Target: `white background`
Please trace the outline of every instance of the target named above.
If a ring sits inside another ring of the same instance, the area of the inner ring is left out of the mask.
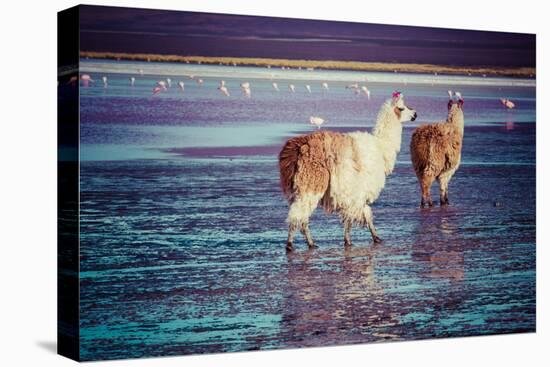
[[[6,0],[0,11],[0,140],[0,255],[0,365],[5,366],[29,366],[70,365],[74,363],[55,354],[56,328],[56,26],[56,12],[78,3],[71,1],[43,1],[37,2]],[[549,359],[548,247],[544,240],[548,240],[548,194],[543,191],[548,184],[549,120],[546,103],[549,99],[548,78],[550,25],[544,1],[425,1],[416,0],[326,1],[275,0],[270,2],[237,0],[212,1],[202,0],[173,1],[161,0],[135,0],[131,1],[92,1],[97,4],[228,13],[398,24],[537,33],[537,174],[537,333],[424,341],[295,350],[148,359],[99,363],[106,366],[176,366],[248,366],[313,365],[322,366],[355,365],[386,366],[399,365],[444,366],[483,365],[510,366],[541,365]]]

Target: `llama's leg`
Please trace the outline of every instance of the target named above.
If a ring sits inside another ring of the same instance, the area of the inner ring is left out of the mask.
[[[441,175],[438,179],[439,184],[440,188],[440,205],[442,206],[446,206],[449,204],[448,195],[448,179],[442,176]]]
[[[304,236],[308,245],[308,246],[310,249],[315,247],[309,228],[309,226],[308,222],[306,222],[302,224],[301,232]]]
[[[427,204],[430,208],[431,207],[433,206],[433,202],[431,198],[430,189],[433,182],[435,178],[433,176],[429,175],[425,175],[421,177],[420,182],[421,189],[422,193],[421,206],[422,208],[426,206]]]
[[[290,206],[287,221],[289,224],[289,230],[286,248],[288,252],[293,250],[293,239],[294,233],[298,228],[304,235],[307,243],[310,248],[315,246],[308,227],[309,218],[317,206],[323,194],[307,194],[298,196]]]
[[[442,173],[438,178],[438,179],[440,187],[440,204],[441,206],[445,206],[449,205],[448,192],[448,186],[451,179],[456,169],[455,169]]]
[[[288,236],[287,240],[286,249],[289,253],[290,252],[293,250],[293,246],[294,232],[296,231],[296,227],[294,223],[289,223],[288,230]]]
[[[350,237],[352,226],[352,221],[348,219],[349,220],[344,220],[344,245],[345,247],[349,247],[352,245],[351,240],[351,235]]]
[[[344,209],[341,209],[340,214],[341,219],[344,229],[344,246],[348,249],[352,244],[351,237],[351,233],[352,227],[354,222],[363,222],[363,207],[349,207]]]
[[[367,225],[369,230],[370,230],[372,237],[374,243],[378,243],[382,242],[381,238],[378,235],[375,227],[373,221],[373,216],[372,209],[367,205],[364,206],[363,211],[364,220]]]

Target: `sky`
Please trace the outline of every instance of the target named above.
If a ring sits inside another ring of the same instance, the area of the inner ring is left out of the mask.
[[[159,10],[89,6],[80,6],[80,51],[87,51],[164,54],[190,56],[218,56],[378,62],[420,63],[461,66],[471,66],[534,67],[536,38],[533,34],[510,33],[357,23],[265,17]]]

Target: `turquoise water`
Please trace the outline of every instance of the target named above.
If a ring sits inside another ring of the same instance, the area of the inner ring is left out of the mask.
[[[81,88],[81,207],[80,321],[82,358],[88,360],[316,346],[535,331],[535,295],[535,83],[530,80],[319,71],[288,71],[220,66],[116,62],[82,60],[81,68],[97,81],[88,88]],[[308,123],[310,114],[326,118],[324,129],[343,131],[371,128],[382,101],[396,89],[403,90],[408,104],[417,109],[419,121],[406,125],[396,168],[373,208],[376,226],[384,242],[374,246],[366,229],[353,230],[354,248],[344,250],[341,226],[337,217],[314,212],[310,228],[319,248],[310,252],[300,236],[294,253],[285,253],[287,204],[280,193],[276,155],[287,137],[314,130]],[[466,123],[462,163],[450,185],[450,207],[419,210],[420,193],[410,162],[408,146],[413,129],[420,123],[438,121],[446,117],[447,89],[460,90],[465,98]],[[366,80],[373,97],[355,96],[345,85]],[[158,95],[151,95],[157,79],[171,77],[172,87]],[[505,96],[517,103],[517,110],[504,110],[497,99]],[[245,98],[237,85],[249,80],[253,97]],[[226,98],[216,88],[223,77],[232,95]],[[205,80],[202,86],[184,76],[191,73]],[[320,81],[328,81],[330,91],[321,91]],[[288,82],[297,85],[294,95],[287,90]],[[179,92],[176,83],[184,79],[185,91]],[[128,78],[135,75],[137,83],[131,88]],[[279,83],[280,92],[273,91],[272,81]],[[100,80],[103,75],[108,77],[107,89]],[[305,92],[304,84],[311,84],[312,94]]]

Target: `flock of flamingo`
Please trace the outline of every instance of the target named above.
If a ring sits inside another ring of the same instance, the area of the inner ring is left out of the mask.
[[[365,95],[370,101],[371,92],[366,85],[361,85],[358,83],[351,83],[344,88],[351,90],[356,95]],[[165,79],[158,80],[152,90],[152,94],[155,95],[166,91],[172,87],[172,81],[169,77]],[[248,82],[244,82],[239,85],[244,97],[251,98],[252,94],[251,84]],[[221,80],[217,88],[223,96],[230,97],[230,92],[225,81]],[[83,87],[88,87],[90,84],[95,82],[89,74],[82,74],[80,77]],[[319,129],[325,121],[323,118],[316,116],[311,116],[309,122],[314,125]],[[508,109],[513,109],[517,106],[509,98],[500,98],[501,104]],[[204,80],[193,75],[187,75],[187,78],[194,81],[198,85],[202,87]],[[178,81],[177,85],[181,93],[185,91],[185,81]],[[321,82],[321,88],[323,92],[329,92],[329,86],[327,82]],[[290,93],[296,93],[296,86],[293,84],[288,84],[288,89]],[[103,87],[108,88],[108,80],[107,76],[102,76]],[[272,88],[277,92],[281,91],[277,82],[272,82]],[[129,79],[130,86],[134,86],[137,78],[132,75]],[[304,87],[307,93],[312,93],[312,87],[307,83]],[[75,83],[78,77],[73,77],[68,83]],[[143,68],[137,71],[140,76],[144,75]]]
[[[152,90],[152,94],[155,95],[168,90],[173,85],[170,77],[162,80],[157,81]],[[360,85],[357,83],[354,83],[346,86],[346,88],[352,90],[356,95],[365,94],[369,100],[370,99],[371,93],[366,85]],[[239,85],[245,97],[251,98],[252,93],[251,86],[249,82],[245,82]],[[83,74],[79,77],[84,87],[89,87],[91,83],[95,82],[89,74]],[[221,80],[217,89],[225,96],[230,96],[230,93],[225,81]],[[193,75],[188,75],[187,78],[195,81],[198,85],[202,85],[204,83],[203,79],[197,78]],[[185,82],[180,80],[177,84],[179,89],[183,92],[185,89]],[[327,82],[323,82],[321,85],[321,89],[325,92],[329,91],[329,86]],[[296,92],[296,86],[293,84],[288,84],[288,88],[289,92],[294,93]],[[108,79],[106,76],[102,76],[102,80],[104,88],[108,88]],[[136,81],[136,77],[132,76],[129,78],[130,86],[134,86]],[[272,87],[275,91],[279,92],[280,90],[277,82],[273,82]],[[311,85],[307,84],[304,87],[307,93],[312,93]],[[143,69],[139,69],[138,72],[142,77],[144,74]],[[75,79],[72,79],[68,82],[75,82]]]

